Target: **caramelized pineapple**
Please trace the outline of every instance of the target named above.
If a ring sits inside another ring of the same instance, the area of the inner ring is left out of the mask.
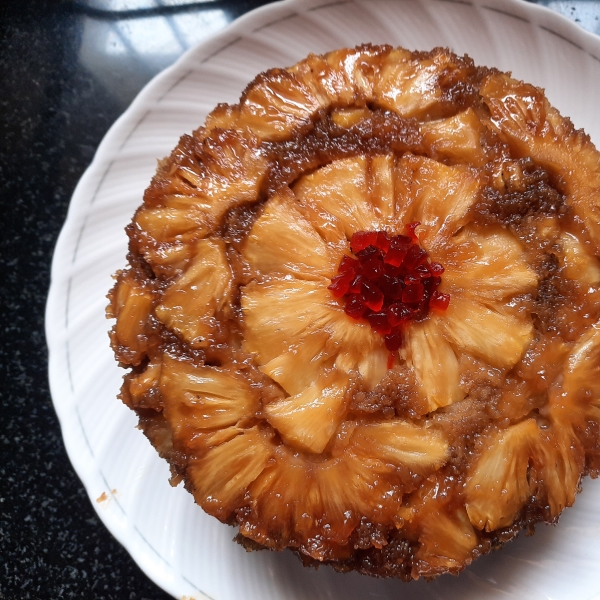
[[[494,432],[490,437],[478,460],[472,464],[465,491],[465,505],[469,518],[476,528],[491,531],[510,525],[518,512],[525,504],[531,495],[529,476],[529,461],[534,451],[534,447],[539,441],[540,431],[534,419],[527,419],[502,431]]]
[[[158,319],[178,334],[193,347],[200,347],[208,345],[214,337],[215,317],[219,312],[228,313],[231,291],[231,270],[226,258],[224,243],[220,240],[203,239],[196,244],[195,255],[185,272],[170,285],[154,310]]]
[[[587,137],[551,107],[541,90],[440,48],[426,53],[369,45],[310,56],[291,68],[266,71],[247,87],[238,105],[221,105],[162,162],[130,227],[130,268],[117,274],[107,315],[117,319],[110,338],[119,362],[130,368],[120,398],[140,415],[140,427],[171,465],[174,483],[183,478],[200,507],[223,522],[237,524],[246,547],[292,548],[305,562],[407,580],[460,572],[476,558],[539,521],[553,522],[574,502],[584,473],[598,474],[600,445],[600,155]]]
[[[341,373],[325,373],[320,378],[297,394],[266,405],[264,409],[267,420],[272,427],[279,432],[283,440],[292,447],[297,447],[309,453],[321,454],[329,442],[343,418],[346,411],[345,393],[348,383],[348,377]]]
[[[111,342],[114,349],[119,348],[121,360],[127,364],[135,366],[140,365],[148,350],[148,338],[153,300],[153,296],[151,287],[138,278],[133,271],[118,273],[119,283],[110,294],[111,303],[107,310],[108,316],[116,318],[117,322],[111,333]]]

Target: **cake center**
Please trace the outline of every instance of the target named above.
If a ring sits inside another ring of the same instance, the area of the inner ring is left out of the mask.
[[[449,306],[450,295],[438,292],[444,268],[440,263],[430,261],[427,251],[420,246],[415,231],[420,223],[414,222],[406,225],[406,235],[391,235],[384,231],[361,231],[353,233],[350,244],[354,257],[345,255],[340,262],[337,275],[333,277],[328,288],[336,298],[344,298],[344,312],[355,320],[365,319],[375,331],[384,337],[386,349],[391,352],[388,366],[392,366],[396,351],[402,346],[403,340],[402,328],[410,321],[421,321],[427,317],[431,308],[443,311]]]

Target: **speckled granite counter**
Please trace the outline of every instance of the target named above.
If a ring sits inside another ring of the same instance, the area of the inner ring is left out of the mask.
[[[0,9],[0,69],[3,84],[0,94],[0,196],[3,231],[0,240],[2,346],[0,350],[2,413],[0,424],[0,599],[85,598],[165,599],[170,597],[148,580],[99,521],[64,451],[59,426],[49,395],[43,321],[52,252],[74,188],[107,130],[151,77],[173,62],[184,50],[265,0],[190,2],[160,2],[156,0],[81,0],[77,2],[4,2]],[[600,32],[600,1],[571,2],[547,1],[539,2],[570,17],[591,31]],[[178,27],[171,24],[193,20],[194,27]]]

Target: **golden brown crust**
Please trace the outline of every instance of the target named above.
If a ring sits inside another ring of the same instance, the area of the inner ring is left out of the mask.
[[[128,230],[130,241],[129,268],[117,273],[108,314],[117,319],[110,338],[118,361],[132,370],[125,376],[121,399],[139,414],[141,428],[204,509],[221,520],[238,526],[245,547],[291,548],[308,564],[331,564],[334,568],[408,580],[459,572],[476,557],[499,546],[539,521],[553,522],[574,501],[582,474],[598,475],[600,382],[600,156],[587,136],[551,107],[541,90],[438,48],[426,53],[367,45],[309,57],[291,68],[266,71],[249,84],[237,105],[218,105],[200,129],[183,137],[170,156],[162,161]],[[408,323],[392,370],[382,338],[365,321],[351,319],[327,288],[355,231],[384,230],[397,236],[413,221],[420,221],[419,242],[445,268],[440,289],[451,296],[448,309]]]

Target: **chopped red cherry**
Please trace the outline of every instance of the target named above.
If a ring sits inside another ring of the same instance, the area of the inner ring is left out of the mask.
[[[413,239],[411,237],[402,235],[396,235],[391,238],[390,243],[390,247],[398,249],[403,248],[407,248],[413,243]]]
[[[357,256],[362,267],[365,261],[375,257],[380,258],[384,257],[382,251],[373,245],[370,245],[365,248],[357,252],[356,253],[356,257]]]
[[[355,319],[359,319],[366,313],[367,307],[362,301],[360,297],[356,295],[351,295],[346,304],[344,309],[346,314],[351,317]]]
[[[362,262],[361,267],[361,273],[368,279],[373,280],[377,279],[384,274],[384,264],[380,257],[375,256]]]
[[[377,231],[377,237],[375,246],[381,250],[384,254],[388,252],[390,245],[391,239],[388,234],[384,231]]]
[[[429,271],[430,273],[435,276],[441,276],[444,272],[444,268],[440,263],[436,262],[432,262],[428,265]]]
[[[359,274],[353,279],[353,280],[350,286],[348,293],[357,294],[359,294],[362,290],[362,284],[365,279],[363,275]]]
[[[364,303],[367,307],[374,311],[378,311],[382,308],[384,300],[384,295],[378,287],[372,282],[368,281],[364,281],[362,285],[362,291],[361,296]]]
[[[387,314],[384,312],[374,312],[367,317],[368,322],[375,331],[383,335],[388,334],[392,331],[392,327],[388,321]]]
[[[414,244],[409,249],[405,258],[404,257],[403,265],[408,271],[412,271],[419,265],[423,263],[427,260],[428,253],[418,245]]]
[[[348,271],[353,271],[353,274],[357,272],[360,265],[359,261],[345,254],[342,259],[338,268],[338,273],[344,273]]]
[[[377,236],[378,232],[374,231],[367,232],[361,231],[353,234],[351,240],[350,244],[352,251],[356,254],[369,246],[376,246],[377,240]]]
[[[402,334],[399,330],[395,330],[386,335],[384,339],[386,348],[388,350],[391,352],[395,352],[401,347],[403,342],[403,338]]]
[[[418,241],[418,237],[416,235],[415,231],[417,227],[422,223],[419,222],[412,222],[408,224],[405,227],[408,233],[408,235],[411,239],[412,240],[416,242]]]
[[[415,267],[414,272],[420,279],[425,279],[430,277],[431,275],[429,271],[428,264],[427,266],[426,262]]]
[[[412,308],[401,302],[392,304],[387,308],[388,320],[393,327],[403,324],[414,318],[416,311]]]
[[[391,265],[384,262],[384,273],[392,277],[400,277],[403,275],[403,271],[400,267]]]
[[[402,302],[407,303],[419,303],[423,299],[424,293],[424,286],[420,283],[413,283],[405,287],[402,294]]]
[[[450,302],[450,294],[440,293],[435,290],[432,294],[430,301],[430,305],[431,307],[441,311],[445,311],[448,307]]]
[[[377,280],[377,284],[380,290],[384,293],[384,298],[394,300],[401,298],[403,287],[403,283],[401,279],[397,277],[394,277],[384,274]]]
[[[403,329],[410,321],[426,319],[430,309],[441,311],[448,309],[450,295],[438,292],[444,268],[440,263],[429,261],[428,253],[418,244],[418,238],[415,231],[420,223],[414,222],[406,225],[407,235],[391,235],[384,231],[355,232],[351,239],[351,248],[356,258],[344,254],[340,263],[337,275],[332,278],[329,288],[336,298],[345,298],[344,312],[351,318],[366,320],[374,330],[384,337],[385,346],[389,352],[388,368],[392,369],[398,349],[402,347],[404,337]]]
[[[346,271],[332,278],[332,282],[327,288],[332,291],[333,295],[337,298],[344,296],[349,290],[351,284],[354,278],[354,274],[350,271]]]
[[[386,264],[393,265],[391,266],[399,267],[402,263],[408,251],[408,248],[390,248],[384,260]]]
[[[399,267],[402,263],[412,243],[411,238],[404,236],[394,236],[390,242],[389,248],[384,259],[384,263],[397,267]]]

